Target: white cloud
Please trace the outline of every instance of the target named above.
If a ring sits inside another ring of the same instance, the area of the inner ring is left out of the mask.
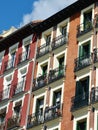
[[[20,26],[22,26],[28,23],[33,20],[42,20],[47,18],[57,12],[69,5],[78,0],[36,0],[33,4],[32,8],[32,12],[28,14],[25,14],[23,17],[23,19],[21,23],[20,22]]]

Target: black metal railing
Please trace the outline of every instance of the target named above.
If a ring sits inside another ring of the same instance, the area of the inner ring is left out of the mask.
[[[45,74],[38,77],[39,78],[34,79],[33,84],[32,92],[33,91],[43,87],[47,84],[47,74]]]
[[[5,62],[4,65],[4,71],[6,71],[12,68],[14,68],[14,66],[15,60],[10,59],[10,60]]]
[[[83,23],[77,26],[77,37],[90,31],[93,29],[93,22],[92,21],[88,21],[85,23]]]
[[[63,65],[59,67],[50,71],[49,74],[45,74],[38,77],[39,78],[34,79],[33,84],[32,92],[33,91],[34,91],[43,87],[48,84],[57,80],[65,76],[65,65],[64,67]]]
[[[61,78],[65,75],[65,66],[61,66],[55,69],[51,70],[50,70],[49,74],[48,78],[49,76],[48,80],[48,84],[49,83],[53,82]]]
[[[77,71],[86,67],[90,65],[91,63],[91,55],[89,53],[88,55],[82,56],[75,59],[75,66],[74,71]]]
[[[91,103],[98,102],[98,87],[93,87],[91,91]]]
[[[23,62],[29,59],[29,54],[30,56],[29,52],[27,53],[28,52],[24,52],[20,54],[19,53],[18,60],[18,64]]]
[[[62,104],[57,104],[59,105],[53,105],[55,106],[48,107],[45,109],[44,118],[44,122],[47,122],[48,121],[62,116]]]
[[[10,118],[9,118],[7,122],[7,130],[15,129],[16,128],[20,126],[20,116],[14,116]]]
[[[74,96],[73,98],[72,96],[71,103],[72,101],[71,111],[73,111],[88,105],[89,103],[89,93],[82,93],[84,94]]]
[[[2,101],[6,99],[9,99],[10,89],[9,87],[1,91],[0,92],[0,101]]]
[[[53,106],[49,107],[48,106],[42,114],[36,113],[32,114],[34,115],[29,115],[28,117],[28,121],[27,128],[31,128],[38,125],[42,124],[46,122],[57,118],[62,116],[62,104],[60,104]]]
[[[37,58],[44,55],[48,53],[50,48],[50,42],[48,43],[46,43],[41,46],[37,48],[37,55],[36,56]]]
[[[52,50],[61,46],[67,43],[68,39],[68,36],[62,35],[59,36],[53,39],[51,46],[52,46]]]
[[[26,80],[22,81],[14,85],[13,86],[13,95],[16,95],[17,94],[25,91],[25,81]]]

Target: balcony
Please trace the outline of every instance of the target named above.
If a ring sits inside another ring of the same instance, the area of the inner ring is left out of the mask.
[[[52,46],[52,50],[53,50],[65,44],[66,44],[68,39],[67,40],[67,36],[63,35],[61,35],[59,36],[54,39],[53,40],[51,46]]]
[[[88,106],[89,102],[89,93],[84,93],[86,94],[79,95],[72,97],[71,102],[72,102],[71,111],[74,111],[83,107]]]
[[[28,60],[29,58],[29,53],[25,52],[24,52],[20,54],[19,53],[18,60],[18,64],[22,63],[23,62]]]
[[[86,56],[82,56],[75,59],[75,66],[74,71],[78,71],[90,65],[91,63],[91,55],[84,55]]]
[[[64,77],[65,73],[65,66],[61,66],[53,70],[50,70],[49,75],[48,83],[54,82],[55,81],[63,77]]]
[[[11,58],[10,60],[5,62],[4,65],[4,72],[12,68],[14,68],[14,62]]]
[[[28,120],[27,129],[30,128],[35,127],[33,126],[37,126],[44,123],[54,119],[58,118],[62,116],[62,104],[59,104],[55,106],[48,107],[45,109],[44,114],[41,115],[38,113],[31,115],[29,115]]]
[[[45,109],[44,122],[46,122],[54,119],[62,116],[62,104],[59,104],[54,106],[48,107]]]
[[[50,71],[49,74],[47,74],[37,77],[39,78],[34,79],[33,84],[32,92],[33,91],[37,90],[47,85],[48,84],[56,81],[63,77],[64,77],[65,73],[65,66],[61,66],[55,69]],[[48,81],[47,79],[48,77]]]
[[[94,87],[93,89],[92,87],[91,94],[91,103],[93,103],[98,102],[98,87]]]
[[[89,32],[93,29],[93,22],[91,21],[89,21],[85,24],[83,23],[77,26],[77,37],[78,37]]]
[[[1,91],[0,92],[0,101],[2,101],[8,99],[9,99],[10,88],[7,88]]]
[[[45,74],[40,76],[36,79],[34,79],[33,84],[32,92],[33,91],[34,91],[45,86],[47,83],[47,75]]]
[[[38,58],[48,53],[50,49],[50,43],[46,43],[41,46],[37,48],[37,53],[36,57]]]
[[[13,88],[13,95],[15,95],[21,93],[25,91],[25,80],[20,82],[19,83],[14,85]]]
[[[19,128],[20,126],[20,117],[18,116],[13,116],[13,117],[8,119],[7,124],[7,130],[12,130],[16,128]]]

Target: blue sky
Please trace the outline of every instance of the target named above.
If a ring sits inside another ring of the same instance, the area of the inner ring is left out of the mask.
[[[7,30],[10,29],[11,26],[15,26],[17,28],[23,26],[33,20],[39,20],[39,19],[41,20],[46,18],[50,16],[67,6],[72,3],[76,1],[77,0],[0,0],[0,32],[1,34],[3,30]]]
[[[15,27],[19,26],[19,25],[22,20],[24,14],[29,13],[32,11],[32,3],[35,1],[33,0],[0,0],[0,34],[2,30],[6,30],[10,28],[12,26],[17,26]]]

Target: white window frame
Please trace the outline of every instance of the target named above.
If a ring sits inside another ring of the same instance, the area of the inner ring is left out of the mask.
[[[69,26],[70,22],[69,24],[70,18],[69,18],[63,21],[58,24],[57,29],[56,37],[61,35],[61,28],[66,25],[67,25],[67,34],[69,31]]]
[[[34,101],[32,114],[36,112],[36,106],[37,100],[41,98],[42,97],[44,97],[44,103],[43,107],[44,105],[43,110],[45,110],[46,98],[46,93],[43,93],[39,95],[35,95],[34,97]]]
[[[89,111],[88,113],[82,116],[78,117],[74,117],[73,126],[73,130],[76,130],[77,122],[86,118],[87,120],[87,130],[89,130]]]
[[[53,27],[51,28],[46,31],[42,33],[41,43],[40,47],[41,46],[46,43],[46,36],[51,35],[51,42],[53,38]]]
[[[90,52],[93,52],[92,43],[93,40],[92,37],[90,37],[85,40],[79,42],[78,45],[78,58],[79,56],[79,47],[84,44],[90,41]]]
[[[67,56],[66,58],[67,54],[67,50],[65,50],[59,53],[54,55],[54,60],[53,69],[57,68],[59,64],[58,63],[58,58],[63,55],[64,55],[64,67],[66,64],[66,60]]]
[[[84,17],[84,13],[88,11],[88,10],[92,10],[92,20],[94,19],[94,4],[90,5],[90,6],[86,8],[81,11],[80,22],[80,24],[83,24]],[[92,22],[93,22],[94,21],[92,21]],[[82,31],[82,28],[81,29]]]
[[[56,92],[57,90],[61,90],[61,105],[63,102],[63,95],[64,89],[63,88],[64,84],[63,84],[59,86],[54,87],[56,88],[51,88],[50,95],[50,97],[53,97],[55,91]],[[50,98],[50,101],[49,106],[52,106],[53,104],[53,98]]]
[[[49,71],[49,61],[51,60],[48,59],[44,61],[39,63],[38,64],[37,77],[41,76],[42,74],[42,66],[45,64],[47,64],[47,74]]]

